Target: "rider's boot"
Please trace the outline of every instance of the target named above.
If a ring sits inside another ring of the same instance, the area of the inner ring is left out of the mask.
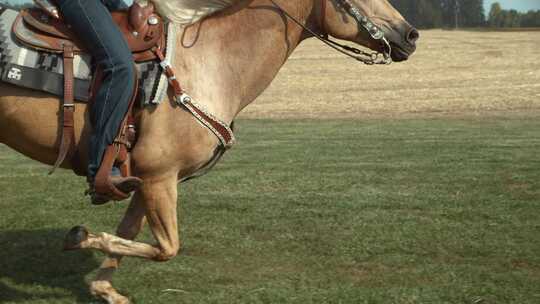
[[[111,174],[110,181],[113,187],[126,194],[128,194],[136,190],[142,186],[142,180],[136,177],[131,176],[127,177],[112,175]],[[110,196],[106,194],[99,193],[95,191],[94,187],[93,190],[90,190],[89,193],[92,204],[97,205],[101,205],[109,202],[115,199]]]
[[[98,205],[104,204],[110,201],[120,201],[129,198],[131,192],[135,191],[141,187],[143,182],[140,178],[131,175],[129,163],[130,161],[125,146],[116,143],[107,147],[100,167],[94,179],[90,181],[90,189],[89,193],[91,198],[91,204]]]

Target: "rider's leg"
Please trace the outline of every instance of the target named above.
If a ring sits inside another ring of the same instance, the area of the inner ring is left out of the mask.
[[[103,78],[102,83],[95,96],[95,100],[90,113],[93,129],[89,144],[89,162],[88,173],[89,181],[92,182],[101,164],[106,147],[113,143],[124,117],[127,112],[129,104],[135,85],[135,71],[131,52],[122,34],[112,19],[110,12],[100,0],[56,0],[66,21],[91,53],[97,63],[102,69]]]
[[[109,10],[110,11],[114,11],[126,9],[128,8],[128,6],[124,1],[120,0],[101,0],[101,1]]]

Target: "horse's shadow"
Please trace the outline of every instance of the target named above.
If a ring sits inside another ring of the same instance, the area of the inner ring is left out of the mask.
[[[25,302],[31,299],[52,300],[59,299],[63,297],[75,297],[79,303],[88,303],[93,300],[88,291],[88,287],[84,277],[100,265],[92,253],[86,251],[62,252],[64,234],[69,230],[49,229],[41,230],[26,230],[4,231],[0,232],[0,303],[9,302]]]

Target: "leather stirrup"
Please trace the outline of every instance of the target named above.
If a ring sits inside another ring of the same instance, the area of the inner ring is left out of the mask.
[[[120,145],[115,143],[107,147],[105,151],[103,159],[101,165],[95,178],[94,184],[95,192],[101,194],[105,195],[109,197],[113,200],[120,201],[128,198],[130,194],[122,192],[113,185],[110,177],[111,171],[120,150]]]

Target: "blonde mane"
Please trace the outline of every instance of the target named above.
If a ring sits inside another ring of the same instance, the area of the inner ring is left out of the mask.
[[[136,0],[135,2],[145,6],[148,2],[152,2],[156,6],[159,13],[169,21],[179,25],[189,25],[195,23],[203,18],[228,7],[239,1],[240,0]]]

